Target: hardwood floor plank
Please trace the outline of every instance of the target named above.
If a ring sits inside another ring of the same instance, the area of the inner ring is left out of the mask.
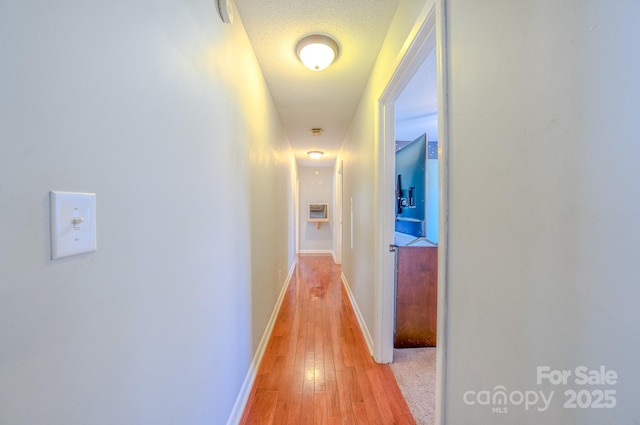
[[[297,393],[292,393],[289,401],[287,419],[286,425],[299,425],[302,421],[302,392]]]
[[[304,375],[303,394],[313,394],[315,390],[315,370],[314,351],[307,351],[305,356],[304,371]]]
[[[315,389],[316,393],[325,392],[326,387],[325,384],[325,371],[326,367],[325,363],[324,352],[323,323],[323,311],[322,307],[324,303],[318,303],[316,310],[316,319],[314,331],[314,356],[315,378]]]
[[[413,417],[410,413],[400,416],[395,422],[399,425],[416,425],[415,419]]]
[[[372,425],[367,415],[367,410],[366,406],[364,402],[352,402],[352,409],[353,413],[354,423],[358,425]]]
[[[242,419],[241,424],[254,425],[286,424],[291,425],[415,424],[389,366],[376,364],[370,354],[340,277],[340,266],[334,263],[330,255],[301,255],[286,292],[269,341],[257,373]]]
[[[334,362],[334,366],[336,370],[342,370],[347,367],[344,362],[344,357],[342,349],[342,342],[340,337],[339,326],[339,318],[337,320],[333,318],[330,322],[331,327],[330,332],[331,330],[332,349]]]
[[[292,394],[293,379],[294,375],[292,369],[291,371],[284,371],[278,380],[277,384],[276,389],[279,393],[279,402],[284,402],[288,403],[290,401]]]
[[[313,391],[309,393],[303,393],[302,398],[302,411],[301,420],[300,424],[305,425],[314,425],[315,417],[315,395]]]
[[[287,423],[289,408],[289,404],[286,402],[277,401],[276,407],[272,424],[275,425],[286,425]]]
[[[383,423],[380,418],[380,413],[378,409],[377,402],[374,395],[369,378],[366,372],[366,368],[361,365],[356,368],[356,376],[362,396],[364,406],[365,406],[370,425],[379,425]]]
[[[277,391],[264,391],[258,390],[255,395],[253,406],[246,419],[246,424],[257,425],[269,425],[273,423],[278,395]]]
[[[355,368],[349,368],[344,371],[347,379],[347,383],[349,387],[349,392],[350,398],[352,402],[359,402],[364,401],[360,384],[359,383]]]
[[[284,366],[286,361],[285,357],[278,356],[275,360],[270,370],[266,370],[262,372],[258,381],[257,385],[258,389],[270,390],[275,391],[279,390],[280,385],[282,380],[284,376]]]
[[[340,411],[341,416],[347,413],[350,413],[352,409],[352,402],[349,391],[349,387],[346,376],[346,369],[339,371],[336,372],[338,395]]]
[[[328,417],[340,417],[340,405],[338,387],[337,381],[334,376],[334,379],[327,381],[326,386],[326,398]]]
[[[382,385],[384,385],[387,390],[386,395],[394,415],[397,418],[402,417],[407,415],[411,416],[411,413],[401,391],[397,385],[393,385],[392,382],[396,382],[392,371],[388,364],[381,368],[381,377]]]
[[[387,389],[384,387],[379,375],[379,368],[375,367],[367,368],[366,373],[369,378],[375,401],[379,412],[380,418],[383,424],[394,424],[394,416],[387,398]]]
[[[315,392],[315,406],[314,425],[326,425],[328,421],[328,416],[326,398],[326,392]]]

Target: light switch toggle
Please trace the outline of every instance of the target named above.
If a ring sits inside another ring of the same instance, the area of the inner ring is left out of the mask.
[[[85,221],[84,218],[80,217],[74,217],[72,220],[73,225],[74,223],[74,229],[78,230],[80,229],[79,225]]]

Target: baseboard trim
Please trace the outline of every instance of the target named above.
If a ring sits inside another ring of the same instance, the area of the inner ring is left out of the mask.
[[[341,264],[340,260],[339,262],[335,251],[332,250],[331,253],[333,257],[334,263],[339,264]]]
[[[333,254],[332,250],[299,250],[298,254],[314,254],[333,255]]]
[[[238,425],[240,422],[250,395],[252,387],[256,378],[258,368],[263,357],[285,295],[290,284],[297,262],[297,256],[293,262],[279,296],[267,326],[258,347],[244,381],[226,425]]]
[[[342,281],[348,296],[361,330],[370,353],[373,357],[373,339],[367,327],[363,317],[356,301],[351,290],[346,277],[343,272],[341,275],[341,279]]]

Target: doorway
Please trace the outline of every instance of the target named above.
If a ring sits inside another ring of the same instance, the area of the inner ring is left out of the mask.
[[[438,142],[439,165],[438,176],[439,184],[437,213],[439,222],[437,232],[439,236],[437,260],[438,275],[437,282],[437,333],[438,337],[436,351],[436,423],[440,424],[444,422],[443,407],[446,335],[445,331],[446,267],[446,246],[447,224],[446,220],[447,192],[447,164],[446,160],[447,144],[447,126],[444,96],[445,78],[443,58],[444,32],[442,23],[444,19],[442,2],[437,1],[426,6],[423,15],[411,36],[394,73],[379,99],[379,135],[380,141],[378,155],[379,186],[378,211],[379,216],[377,245],[378,253],[378,263],[376,303],[379,313],[376,317],[374,332],[374,356],[378,362],[389,363],[393,361],[395,317],[395,254],[393,250],[395,244],[396,198],[396,180],[395,164],[396,130],[396,108],[401,108],[397,102],[403,91],[430,56],[436,61],[437,119],[437,129],[430,132],[434,134],[433,140]]]
[[[432,49],[398,96],[394,103],[395,159],[396,198],[395,203],[394,241],[396,252],[396,275],[395,284],[396,294],[394,340],[394,348],[436,347],[437,325],[437,252],[439,235],[438,228],[438,118],[436,49],[434,44],[425,46]]]

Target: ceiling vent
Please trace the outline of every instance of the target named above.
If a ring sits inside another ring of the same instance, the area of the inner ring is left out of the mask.
[[[311,130],[312,136],[322,136],[323,132],[324,131],[320,128],[314,128],[312,129]]]

